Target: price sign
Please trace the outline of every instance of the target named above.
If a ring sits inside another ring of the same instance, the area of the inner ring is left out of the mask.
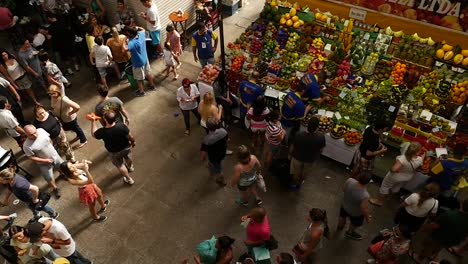
[[[340,98],[344,99],[347,95],[347,93],[343,92],[342,91],[339,95]]]
[[[432,130],[432,132],[438,132],[440,130],[439,127],[434,127]]]
[[[327,111],[326,110],[325,116],[331,118],[333,117],[334,113],[335,112]]]
[[[340,113],[339,112],[335,112],[334,114],[337,119],[340,120],[342,118]]]
[[[344,119],[349,120],[349,116],[344,116]]]
[[[409,95],[408,98],[409,101],[412,102],[415,100],[413,96],[411,95]]]
[[[435,63],[435,66],[439,67],[443,65],[443,63],[438,61]]]
[[[395,106],[391,106],[393,105],[389,106],[388,111],[393,113],[395,110],[396,109]]]

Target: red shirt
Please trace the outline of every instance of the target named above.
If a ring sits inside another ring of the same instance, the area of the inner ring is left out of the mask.
[[[251,219],[246,229],[247,236],[247,240],[250,241],[266,241],[270,239],[270,227],[267,216],[265,216],[263,223],[257,223]]]
[[[4,30],[9,28],[12,26],[13,16],[13,15],[9,9],[4,7],[0,7],[0,30]]]

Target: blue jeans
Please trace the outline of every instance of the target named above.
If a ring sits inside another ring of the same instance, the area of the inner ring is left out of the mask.
[[[53,217],[55,214],[55,210],[49,206],[47,205],[46,205],[40,210],[45,212],[51,217]],[[32,212],[34,216],[38,215],[40,213],[38,212],[40,211],[36,210],[35,205],[31,204],[28,205],[29,208]]]
[[[199,58],[199,61],[203,69],[207,64],[212,64],[213,66],[214,62],[214,57],[211,58],[205,59],[203,59]]]

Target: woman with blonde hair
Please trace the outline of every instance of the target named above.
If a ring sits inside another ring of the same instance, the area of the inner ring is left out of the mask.
[[[371,198],[369,202],[377,206],[382,206],[386,197],[390,192],[395,193],[399,192],[402,187],[413,178],[415,174],[417,169],[423,164],[423,156],[418,156],[421,149],[421,144],[417,142],[410,142],[404,154],[404,155],[397,156],[395,163],[385,177],[383,181],[379,190],[379,196],[376,198]]]
[[[221,120],[223,109],[221,105],[216,105],[216,104],[213,93],[211,92],[207,92],[203,97],[198,107],[198,111],[201,116],[201,118],[200,125],[206,129],[206,122],[209,118],[213,118],[218,121],[218,124]]]
[[[130,58],[130,53],[127,49],[127,37],[124,35],[119,33],[116,27],[112,27],[111,31],[112,33],[112,37],[107,40],[106,44],[111,50],[112,56],[113,54],[113,59],[117,64],[119,68],[119,69],[122,73],[122,77],[125,71],[125,65],[129,62]]]
[[[98,215],[107,210],[107,207],[110,203],[109,199],[104,201],[102,191],[95,183],[93,177],[89,171],[89,164],[90,162],[86,160],[82,160],[81,162],[72,163],[67,161],[62,163],[60,166],[60,169],[65,176],[66,179],[70,184],[78,186],[79,196],[80,201],[89,208],[90,213],[92,217],[95,221],[102,222],[107,220],[106,216]],[[96,201],[100,204],[101,208],[97,213],[95,208]]]
[[[81,144],[77,146],[77,149],[82,147],[87,143],[87,139],[81,127],[79,126],[76,113],[80,110],[80,105],[73,101],[63,94],[61,89],[56,85],[49,85],[49,94],[51,97],[51,106],[53,113],[60,121],[64,131],[71,131],[75,132],[77,136],[72,140],[70,142],[71,145],[79,139]]]

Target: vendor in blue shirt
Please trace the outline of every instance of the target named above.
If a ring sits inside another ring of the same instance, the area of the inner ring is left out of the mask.
[[[305,90],[306,89],[305,93],[301,96],[301,100],[306,103],[312,101],[316,102],[316,103],[320,104],[324,101],[329,99],[330,98],[326,96],[322,98],[321,95],[320,90],[320,86],[317,80],[317,76],[311,73],[306,73],[300,80],[300,82],[304,84],[306,86]]]
[[[447,197],[453,194],[452,188],[458,180],[468,168],[468,160],[464,159],[464,155],[466,151],[466,145],[459,143],[454,147],[453,157],[451,158],[441,160],[437,163],[431,168],[431,173],[435,176],[433,176],[428,179],[428,183],[435,182],[439,184],[441,190],[443,195]]]
[[[242,81],[240,84],[239,90],[240,100],[240,117],[243,118],[246,114],[248,110],[257,97],[262,96],[264,93],[262,87],[257,84],[256,85],[256,81],[253,77],[251,80],[247,81]]]
[[[295,92],[291,90],[284,98],[283,104],[281,108],[281,122],[286,132],[285,139],[287,143],[291,142],[294,135],[299,129],[301,120],[305,117],[312,108],[312,105],[305,105],[301,98],[306,92],[306,88],[305,83],[299,82]]]

